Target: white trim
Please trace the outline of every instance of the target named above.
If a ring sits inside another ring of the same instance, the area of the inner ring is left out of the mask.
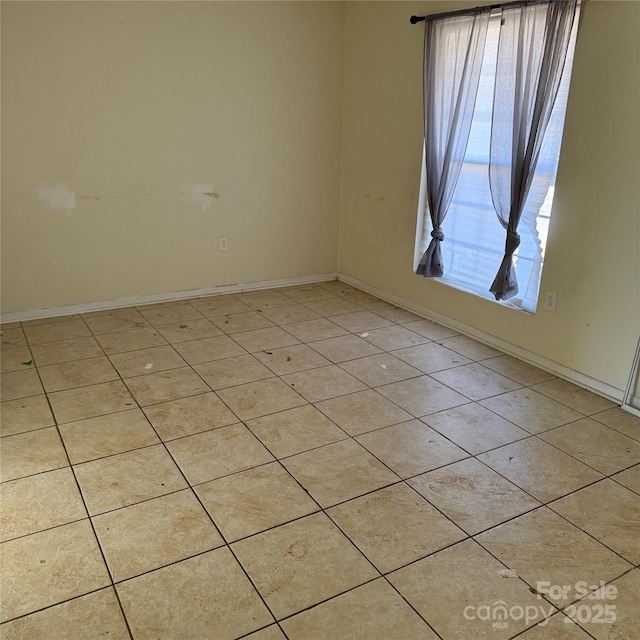
[[[111,300],[67,305],[20,311],[1,313],[1,323],[6,323],[23,321],[106,310],[180,300],[199,297],[264,289],[278,288],[333,280],[337,278],[337,272],[324,274],[227,285],[198,289],[127,297]]]
[[[402,299],[345,274],[332,272],[326,274],[243,283],[182,291],[128,297],[111,300],[44,308],[24,311],[9,312],[1,314],[1,322],[6,323],[83,313],[180,300],[199,297],[307,284],[338,279],[402,308],[406,309],[422,317],[436,322],[498,349],[587,389],[618,402],[622,402],[624,391],[592,377],[466,324],[452,319]]]
[[[339,273],[339,280],[363,290],[386,301],[410,311],[425,318],[436,322],[498,349],[523,361],[543,369],[588,390],[619,403],[623,400],[624,391],[606,383],[526,349],[461,322],[447,317],[388,293],[355,278]]]

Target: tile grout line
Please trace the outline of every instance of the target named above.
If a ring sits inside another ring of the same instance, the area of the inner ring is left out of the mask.
[[[356,441],[357,444],[361,444],[355,439],[355,436],[350,436],[352,435],[347,434],[348,438]],[[339,530],[342,531],[343,535],[345,535],[352,545],[354,544],[348,536],[338,527]],[[241,420],[238,421],[251,431],[249,432],[253,433],[249,427]],[[343,502],[338,504],[343,504],[344,502],[348,502],[348,501],[357,499],[358,498],[362,496],[357,496],[355,497]],[[282,468],[286,469],[280,460],[276,458],[275,461],[276,461],[280,464]],[[595,483],[600,481],[603,479],[610,477],[611,476],[605,476],[601,479],[596,481],[590,484],[595,484]],[[263,443],[253,434],[262,445],[263,446],[268,450],[268,449],[264,443]],[[189,483],[187,482],[188,485],[191,489],[194,494],[196,493],[193,490],[193,486]],[[401,323],[393,322],[392,320],[392,325],[390,326],[397,326]],[[58,424],[56,419],[56,427],[58,430],[59,437],[61,437],[61,433],[60,435],[59,430]],[[537,434],[528,434],[530,435],[526,437],[536,437]],[[619,470],[615,472],[613,472],[615,473],[610,475],[614,475],[619,473],[623,470]],[[400,479],[400,482],[402,482],[406,484],[406,479]],[[308,403],[308,405],[303,405],[306,406],[314,406],[314,404],[312,403]],[[423,497],[425,496],[421,496],[421,498],[426,500],[427,503],[432,504],[430,502]],[[293,299],[291,300],[295,303],[301,304],[303,303],[298,303],[298,301]],[[376,390],[372,388],[367,385],[366,385],[368,389],[373,390],[375,391]],[[298,484],[300,484],[299,481],[296,480],[295,477],[291,476]],[[339,595],[333,596],[329,599],[334,599],[332,598],[337,597],[342,594],[337,594]],[[179,465],[176,464],[176,465],[182,474],[182,471],[179,466]],[[276,374],[277,379],[281,379],[281,376]],[[164,446],[165,444],[165,443],[161,438],[160,441]],[[394,483],[391,485],[386,485],[388,486],[392,486],[400,483]],[[336,423],[332,421],[333,425],[334,424],[340,428],[340,426],[336,424]],[[264,532],[260,532],[252,535],[258,535]],[[233,339],[231,335],[225,334],[232,339]],[[217,397],[217,395],[215,392],[215,390],[213,390],[214,395]],[[189,367],[193,369],[193,365],[188,365]],[[375,455],[371,454],[374,458],[378,459]],[[472,539],[472,536],[467,537],[469,538],[464,538],[467,539]],[[171,343],[168,345],[171,346],[173,349],[173,344]],[[612,427],[608,427],[608,425],[603,425],[606,426],[609,428],[613,428],[614,430],[616,429]],[[339,366],[339,364],[337,363],[331,363],[333,364]],[[124,382],[124,380],[120,375],[120,379]],[[47,402],[48,400],[48,396],[45,391],[45,395],[47,396]],[[155,429],[151,423],[151,426],[154,430],[155,433]],[[283,326],[275,324],[279,327],[282,328],[282,327]],[[463,450],[465,449],[459,446],[461,445],[455,445],[463,449]],[[540,506],[547,506],[545,505],[549,503],[543,503],[545,504]],[[432,506],[437,510],[439,511],[433,504]],[[494,526],[500,526],[500,524],[504,524],[505,523],[501,523],[497,525]],[[276,526],[272,528],[277,528],[277,526],[282,526],[280,525],[276,525]],[[477,402],[471,401],[472,403],[477,404]],[[354,545],[356,548],[357,549],[359,550],[357,546],[358,545]],[[379,429],[388,428],[386,427],[382,427]],[[277,411],[279,412],[273,412],[275,413],[279,413],[282,411]],[[474,458],[477,456],[473,455],[475,456],[469,456]],[[205,511],[208,515],[208,512],[205,508]],[[312,608],[318,605],[314,605],[310,608]],[[302,344],[306,344],[308,343],[302,342]],[[448,466],[449,465],[443,465],[443,467]],[[578,491],[581,489],[578,489],[573,492]],[[561,498],[557,498],[553,500],[557,500]],[[577,525],[573,525],[573,523],[571,523],[573,527]],[[198,375],[199,375],[198,372],[194,372]],[[287,474],[288,472],[290,476],[291,475],[288,471],[287,469]],[[229,543],[226,543],[227,546],[229,546]],[[365,557],[363,553],[362,556],[366,558],[366,555]],[[447,437],[442,434],[439,435],[443,435],[445,438]],[[338,441],[336,442],[342,442],[342,440]],[[298,611],[296,614],[291,614],[293,615],[297,615]],[[151,446],[157,446],[155,445],[148,445]],[[329,446],[327,445],[320,445],[323,446]],[[632,467],[636,465],[634,465],[631,467],[628,468],[634,468]],[[235,473],[241,473],[242,471],[238,472]],[[536,509],[540,508],[541,507],[536,507]],[[324,509],[320,509],[322,510],[323,513],[324,511]],[[225,540],[224,536],[223,535],[223,540]],[[376,312],[372,311],[370,312],[374,313]],[[223,403],[226,405],[224,406],[229,406],[225,404],[227,403]],[[271,464],[271,462],[269,463],[265,463],[267,464]],[[327,513],[326,515],[329,517],[330,517]],[[394,426],[392,425],[386,425],[389,426]],[[300,455],[298,454],[292,454],[295,455]],[[378,489],[377,489],[373,491],[380,490]],[[282,329],[285,331],[286,331],[286,329]],[[81,495],[82,497],[82,493],[80,491]],[[514,518],[518,517],[520,516],[516,516]],[[221,428],[225,428],[223,427],[218,427]],[[305,453],[306,451],[305,452],[301,452],[301,453]],[[228,474],[231,475],[235,475],[233,474]],[[416,474],[419,475],[423,475],[421,474]],[[202,504],[203,508],[205,507]],[[475,361],[473,362],[477,362],[479,361]],[[497,372],[495,373],[499,373],[501,372]],[[143,413],[144,415],[144,411],[142,411]],[[271,414],[269,415],[273,415],[275,414]],[[147,417],[147,421],[149,421],[148,419]],[[187,437],[189,436],[185,436],[183,437]],[[335,443],[331,443],[329,444],[333,444]],[[73,465],[71,465],[72,467],[73,469]],[[413,487],[411,487],[414,491]],[[86,510],[86,506],[85,504],[85,508]],[[307,516],[303,516],[301,517],[305,517]],[[95,536],[95,532],[94,530],[94,534]],[[476,534],[474,535],[478,535],[480,534]],[[105,560],[105,564],[106,566],[106,562]],[[113,581],[112,579],[112,583],[113,585]],[[282,459],[286,459],[286,456],[285,458]],[[373,492],[368,492],[370,493],[374,492],[372,491]],[[311,495],[307,493],[309,492],[306,493],[309,495]],[[535,510],[534,508],[532,511]],[[416,562],[419,561],[418,559]],[[242,567],[242,565],[240,562],[239,565],[240,563]],[[346,593],[347,591],[343,592]],[[307,346],[311,346],[309,345],[307,345]],[[140,407],[139,407],[140,409],[142,408]],[[414,417],[413,417],[414,419],[416,418]],[[170,452],[169,455],[171,455]],[[443,468],[442,467],[438,467],[441,468]],[[494,470],[493,470],[494,472],[496,471]],[[419,492],[418,495],[420,495]],[[209,517],[211,517],[210,514]],[[88,518],[91,519],[91,518],[92,517]],[[332,520],[331,520],[332,522],[334,521]],[[215,523],[212,524],[214,524],[215,527]],[[629,572],[631,570],[630,568]],[[367,310],[369,309],[364,309]],[[389,352],[384,352],[387,353]],[[505,374],[500,374],[503,375]],[[522,383],[517,383],[520,384]],[[527,386],[526,384],[525,387]],[[500,395],[502,394],[497,394]],[[286,410],[281,410],[284,411]],[[431,414],[426,414],[429,415]],[[330,417],[329,419],[331,420]],[[563,426],[565,425],[560,425]],[[556,428],[558,427],[553,427]],[[369,433],[371,432],[366,432]],[[363,434],[358,434],[361,435]],[[64,447],[64,442],[63,445]],[[166,445],[165,448],[166,450]],[[496,447],[499,448],[501,447]],[[66,452],[66,447],[65,450]],[[118,454],[113,454],[116,455]],[[476,454],[479,455],[481,454]],[[175,459],[174,462],[175,464]],[[251,467],[254,468],[256,467]],[[427,473],[429,472],[424,472]],[[74,476],[75,478],[75,473]],[[406,485],[409,486],[411,485]],[[586,485],[589,486],[591,485]],[[566,494],[569,495],[571,494]],[[552,502],[554,501],[549,501]],[[334,506],[336,505],[331,505]],[[519,514],[522,515],[524,514]],[[334,525],[337,526],[339,525]],[[255,584],[254,587],[255,589]],[[363,585],[358,585],[361,586]],[[353,587],[356,588],[358,587]],[[317,603],[320,604],[322,603]],[[338,315],[340,315],[339,313]],[[312,346],[311,348],[313,348]],[[252,353],[251,355],[253,355]],[[426,375],[428,375],[427,373]],[[209,386],[208,384],[207,386]],[[289,386],[288,384],[287,386]],[[300,393],[299,395],[301,395]],[[470,404],[469,402],[468,404]],[[107,413],[106,415],[108,415]],[[400,424],[399,422],[398,424]],[[429,426],[428,424],[427,426]],[[377,428],[376,430],[378,430]],[[208,429],[207,431],[209,431]],[[547,444],[549,444],[548,442]],[[359,445],[361,446],[363,445]],[[484,451],[483,453],[485,453]],[[566,453],[565,451],[564,453]],[[382,462],[381,460],[380,462]],[[384,464],[383,462],[382,464]],[[450,462],[449,464],[451,464]],[[260,464],[259,466],[261,466]],[[387,466],[386,464],[385,466]],[[431,471],[430,469],[429,471]],[[34,475],[36,475],[35,473]],[[225,477],[227,477],[226,475]],[[510,480],[509,482],[511,482]],[[583,486],[582,488],[584,488]],[[572,491],[571,493],[573,493]],[[366,495],[365,493],[364,495]],[[562,495],[561,497],[563,497]],[[211,521],[213,522],[213,520]],[[451,522],[453,522],[452,520]],[[578,526],[577,528],[579,528]],[[360,553],[362,553],[361,551]],[[435,553],[437,553],[436,551]],[[375,579],[377,579],[376,577]],[[350,591],[349,589],[348,591]],[[53,606],[55,606],[54,604]],[[119,372],[118,373],[119,375]],[[157,432],[156,433],[157,435]],[[366,450],[366,447],[365,448]],[[77,480],[76,481],[77,483]],[[217,527],[216,528],[217,530]],[[104,557],[103,558],[104,560]],[[237,558],[236,559],[237,561]],[[244,570],[244,567],[243,568]],[[257,589],[256,590],[257,592]],[[275,616],[274,617],[275,619]]]
[[[97,545],[103,565],[109,579],[111,588],[114,594],[128,634],[131,640],[133,640],[133,635],[125,614],[122,603],[115,587],[113,577],[98,537],[86,503],[85,497],[82,490],[69,456],[67,448],[61,434],[57,418],[51,405],[48,394],[45,393],[45,397],[49,406],[49,409],[54,420],[57,434],[74,480],[76,489],[81,500],[93,535],[93,542]],[[36,371],[42,386],[42,379],[36,365]],[[88,595],[85,593],[77,596]],[[84,519],[77,521],[81,523]]]

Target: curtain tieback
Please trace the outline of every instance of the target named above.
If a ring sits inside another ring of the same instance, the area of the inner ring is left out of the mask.
[[[509,232],[508,230],[507,234],[505,248],[505,256],[512,256],[517,248],[519,247],[521,240],[520,235],[516,232]]]
[[[437,226],[431,232],[432,239],[433,238],[441,242],[444,241],[445,237],[442,231],[441,227]]]

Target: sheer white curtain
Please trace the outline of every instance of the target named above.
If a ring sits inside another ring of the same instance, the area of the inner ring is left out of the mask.
[[[474,114],[464,161],[446,219],[442,227],[447,240],[442,244],[442,256],[446,269],[443,277],[437,280],[449,285],[493,300],[489,289],[504,256],[505,244],[505,232],[498,220],[492,201],[488,176],[493,98],[501,17],[501,12],[493,12],[489,24]],[[577,18],[573,26],[565,65],[555,103],[540,152],[537,168],[538,174],[532,183],[522,214],[518,231],[522,240],[513,258],[520,291],[503,304],[535,313],[554,190],[556,173],[564,124],[578,23]],[[423,169],[421,184],[416,243],[416,264],[429,242],[429,222],[425,212],[426,175]]]
[[[489,180],[493,203],[501,224],[506,230],[505,254],[490,289],[498,300],[511,298],[518,293],[518,284],[512,255],[521,243],[518,228],[533,182],[538,180],[540,193],[544,193],[551,184],[550,172],[537,169],[543,143],[561,82],[574,21],[578,11],[578,0],[563,0],[539,4],[507,5],[503,8],[496,67],[491,136]]]
[[[472,120],[482,62],[490,10],[485,8],[469,14],[446,17],[428,17],[425,24],[424,71],[425,170],[427,176],[425,197],[432,225],[431,240],[420,259],[416,272],[427,277],[443,276],[443,266],[441,247],[443,241],[442,224],[449,208],[463,162]]]

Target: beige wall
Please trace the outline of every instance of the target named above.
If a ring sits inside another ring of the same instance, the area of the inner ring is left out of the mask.
[[[640,2],[592,1],[586,7],[578,40],[554,205],[541,289],[558,292],[557,313],[539,310],[536,316],[512,310],[412,274],[412,269],[421,157],[421,64],[423,27],[408,25],[411,13],[437,12],[479,3],[426,2],[349,2],[346,19],[344,134],[339,261],[340,271],[389,293],[490,334],[621,389],[625,386],[640,328],[640,103]]]
[[[331,2],[2,2],[2,307],[4,312],[254,281],[321,274],[335,271],[337,258],[344,23],[344,4]],[[201,196],[202,203],[184,200],[183,184],[210,186],[220,197]],[[218,235],[229,237],[229,252],[218,253]],[[74,194],[76,209],[66,212]]]
[[[640,221],[639,44],[640,2],[591,1],[586,9],[577,49],[542,289],[559,292],[557,313],[522,314],[411,274],[421,155],[421,64],[423,27],[407,24],[411,13],[439,12],[479,2],[431,2],[189,2],[2,2],[2,307],[9,311],[331,272],[335,269],[410,302],[481,330],[616,387],[624,387],[640,325]],[[185,200],[183,184],[209,185],[221,197]],[[67,213],[70,193],[50,186],[63,184],[75,194],[75,208]],[[229,252],[217,252],[217,237],[229,236]]]

